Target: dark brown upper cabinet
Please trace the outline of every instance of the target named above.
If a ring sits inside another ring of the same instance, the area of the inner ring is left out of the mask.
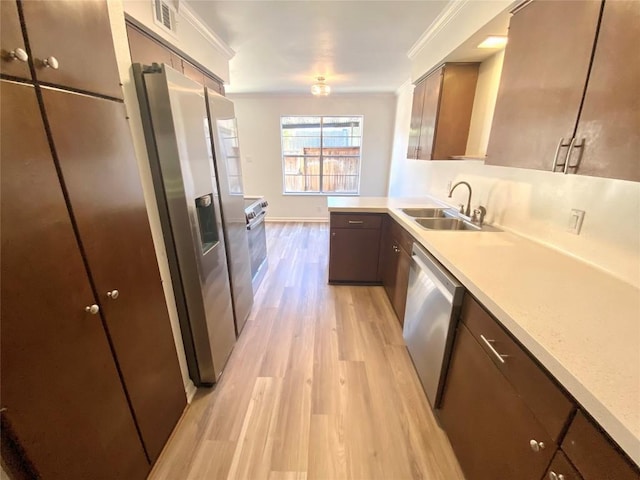
[[[509,36],[487,154],[486,164],[518,167],[640,181],[640,162],[636,159],[640,147],[640,98],[637,93],[637,86],[640,82],[640,65],[635,59],[635,48],[640,42],[640,10],[635,1],[587,2],[561,1],[548,2],[535,0],[515,12],[510,23]]]
[[[447,159],[465,154],[479,68],[479,63],[450,63],[442,65],[430,73],[415,86],[410,127],[409,147],[407,154],[408,159],[434,160]]]
[[[0,73],[23,79],[31,79],[31,74],[28,61],[28,56],[22,32],[16,0],[4,0],[0,2]]]
[[[32,59],[38,81],[120,99],[123,95],[120,83],[107,6],[107,2],[99,0],[85,1],[29,1],[21,2]]]

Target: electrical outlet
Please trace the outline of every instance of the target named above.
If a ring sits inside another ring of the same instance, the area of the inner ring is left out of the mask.
[[[581,230],[585,214],[585,211],[582,210],[572,209],[571,212],[568,226],[567,231],[574,234],[579,235]]]

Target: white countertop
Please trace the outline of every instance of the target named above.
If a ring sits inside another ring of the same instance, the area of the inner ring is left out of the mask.
[[[329,212],[369,212],[388,213],[401,224],[465,286],[547,369],[599,423],[633,460],[640,465],[640,290],[579,260],[510,232],[432,231],[423,229],[399,208],[410,206],[439,206],[438,200],[376,197],[328,197]]]

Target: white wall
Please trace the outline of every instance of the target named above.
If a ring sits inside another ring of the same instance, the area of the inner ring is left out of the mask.
[[[309,95],[228,95],[234,103],[238,124],[245,193],[255,195],[264,195],[270,205],[267,219],[300,220],[327,220],[326,196],[312,195],[283,195],[282,158],[280,132],[280,115],[363,115],[363,133],[360,196],[382,196],[386,194],[391,153],[395,98],[392,94],[333,95],[323,98],[316,98]]]
[[[419,161],[406,159],[406,151],[413,86],[407,85],[398,92],[397,98],[394,153],[390,172],[389,195],[399,197],[423,196],[427,192],[454,204],[466,202],[465,189],[456,190],[453,199],[447,199],[447,183],[467,180],[473,187],[473,205],[483,204],[487,209],[487,220],[582,259],[636,286],[640,285],[640,183],[532,170],[484,165],[482,161]],[[482,66],[472,123],[468,154],[485,153],[488,140],[487,134],[494,105],[502,62],[500,57],[491,57]],[[566,232],[571,210],[575,208],[586,211],[582,232],[577,236]]]

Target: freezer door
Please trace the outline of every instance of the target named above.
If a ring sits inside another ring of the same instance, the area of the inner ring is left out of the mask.
[[[232,101],[207,88],[208,108],[211,146],[209,151],[211,164],[215,166],[221,201],[227,252],[234,306],[236,329],[239,336],[253,305],[253,293],[251,267],[245,217],[241,162],[236,120]]]

